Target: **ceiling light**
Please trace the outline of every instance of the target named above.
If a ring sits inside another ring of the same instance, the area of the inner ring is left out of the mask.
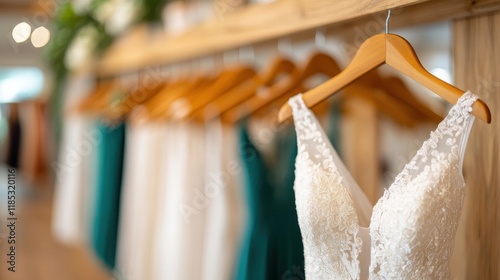
[[[12,32],[12,36],[15,42],[20,43],[21,43],[27,40],[30,36],[31,31],[31,27],[28,23],[24,22],[21,22],[14,27]]]
[[[50,31],[46,28],[42,26],[35,29],[31,35],[31,41],[34,47],[39,48],[45,46],[48,42],[50,38]]]

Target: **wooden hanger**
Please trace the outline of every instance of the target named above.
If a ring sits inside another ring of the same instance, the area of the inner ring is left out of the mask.
[[[412,47],[406,40],[399,36],[394,34],[379,34],[369,38],[364,42],[351,62],[346,69],[336,76],[319,86],[305,93],[303,97],[306,106],[311,107],[339,91],[367,72],[385,63],[393,67],[437,94],[449,102],[455,104],[464,92],[461,90],[435,77],[424,68],[419,61]],[[489,124],[491,120],[491,115],[488,107],[483,101],[478,99],[472,106],[472,114]],[[280,108],[279,121],[281,122],[287,119],[291,116],[291,108],[287,103]]]
[[[120,103],[116,104],[110,108],[108,115],[109,118],[116,119],[123,119],[133,111],[136,107],[146,103],[150,99],[157,94],[164,88],[168,85],[166,81],[158,81],[154,83],[146,85],[142,84],[145,82],[140,82],[137,88],[130,91],[123,99]]]
[[[185,103],[187,98],[191,98],[199,93],[204,91],[207,88],[209,88],[222,76],[227,74],[227,72],[222,72],[215,76],[202,73],[199,74],[198,77],[193,80],[186,85],[177,88],[173,90],[169,90],[168,96],[164,97],[161,101],[161,106],[156,106],[153,113],[156,119],[161,120],[166,120],[172,117],[173,112],[178,113],[180,112],[173,110],[174,106]],[[182,111],[182,108],[178,109]]]
[[[297,93],[293,89],[301,88],[305,88],[304,82],[315,75],[319,74],[323,74],[329,77],[333,77],[340,72],[340,68],[334,59],[330,56],[321,52],[312,55],[302,70],[296,71],[290,78],[281,83],[276,84],[276,86],[271,88],[265,96],[254,96],[246,102],[240,107],[233,110],[228,111],[226,116],[223,117],[226,122],[234,123],[254,112],[269,104],[274,100],[281,97],[289,98]],[[416,122],[411,119],[409,115],[405,115],[404,111],[414,111],[411,107],[394,99],[384,98],[380,95],[371,95],[365,91],[371,88],[364,86],[365,92],[360,91],[360,87],[346,87],[346,96],[353,94],[361,94],[362,97],[375,103],[380,111],[385,114],[394,119],[397,123],[408,126],[413,126]],[[393,108],[397,108],[400,105],[405,110],[394,111]],[[387,106],[384,106],[385,103],[391,103]],[[361,81],[355,83],[361,83]]]
[[[423,122],[427,122],[430,120],[426,116],[421,114],[418,110],[410,105],[395,98],[388,94],[385,90],[361,83],[352,83],[349,87],[349,91],[346,90],[344,97],[346,99],[356,96],[369,101],[382,113],[390,118],[395,122],[403,126],[412,128]]]
[[[295,70],[287,79],[279,81],[271,87],[267,89],[264,94],[255,95],[239,105],[239,106],[232,108],[223,114],[222,118],[229,123],[235,123],[263,107],[283,95],[295,91],[293,90],[302,86],[302,82],[306,80],[310,77],[318,73],[322,73],[335,70],[330,63],[331,57],[323,53],[319,52],[310,56],[304,67]]]
[[[160,120],[165,120],[171,117],[172,105],[176,102],[180,102],[177,100],[184,100],[189,97],[195,93],[202,91],[215,83],[216,78],[210,77],[205,77],[200,80],[196,81],[196,80],[190,82],[186,84],[186,86],[179,89],[173,92],[170,92],[168,97],[162,102],[162,106],[155,109],[153,113],[155,117],[156,117]],[[179,109],[182,110],[182,108]]]
[[[250,79],[234,88],[213,101],[207,104],[202,110],[198,110],[193,116],[194,119],[206,122],[222,114],[231,108],[236,106],[256,94],[259,90],[265,90],[279,79],[282,74],[289,75],[296,69],[295,64],[290,60],[281,56],[277,56],[260,74],[251,79]]]
[[[192,68],[186,75],[182,75],[174,80],[173,82],[170,82],[168,86],[164,87],[147,102],[144,106],[140,106],[134,113],[134,122],[143,122],[151,120],[160,120],[164,119],[165,112],[166,112],[172,103],[172,102],[189,94],[201,87],[206,86],[213,80],[212,75],[206,75],[206,73],[194,72]]]
[[[430,108],[419,100],[414,95],[399,77],[383,78],[377,70],[375,68],[363,75],[361,82],[372,89],[376,88],[381,90],[371,91],[372,93],[376,93],[376,97],[372,100],[380,106],[384,106],[384,100],[394,99],[406,105],[399,109],[410,117],[417,121],[426,122],[439,123],[443,118],[430,109]],[[385,111],[391,115],[391,109]],[[395,104],[386,104],[390,106]],[[367,92],[365,93],[369,94],[371,93]],[[371,96],[365,96],[369,98]]]
[[[237,66],[239,67],[232,68],[222,72],[222,74],[209,86],[196,92],[196,94],[191,95],[176,99],[172,102],[165,115],[168,118],[173,118],[179,120],[193,117],[194,113],[216,98],[240,84],[252,78],[256,75],[255,70],[247,66]]]
[[[160,89],[158,93],[153,96],[146,102],[142,106],[138,107],[136,111],[133,115],[134,122],[140,123],[143,122],[160,119],[164,111],[168,108],[175,98],[181,97],[190,92],[193,88],[197,86],[198,82],[197,80],[190,79],[186,79],[183,77],[181,77],[174,81],[173,81]]]
[[[108,121],[115,121],[124,119],[135,107],[145,102],[165,86],[166,81],[160,81],[156,80],[152,83],[146,79],[147,77],[143,71],[138,74],[139,81],[136,87],[125,89],[123,85],[119,88],[116,89],[115,93],[119,93],[120,96],[110,96],[102,100],[103,102],[94,111],[98,114],[108,119]]]
[[[379,79],[376,85],[381,88],[385,89],[387,88],[386,92],[392,96],[392,97],[397,98],[403,102],[408,103],[412,107],[416,109],[426,116],[428,120],[435,123],[439,123],[443,118],[443,117],[432,110],[415,96],[408,88],[400,77],[389,77],[384,79]]]
[[[97,83],[95,88],[90,94],[69,110],[69,113],[78,113],[89,112],[93,111],[98,103],[102,103],[111,89],[114,87],[114,80],[104,80]]]
[[[290,98],[290,96],[293,96],[299,93],[307,91],[307,89],[304,89],[301,84],[298,87],[293,89],[289,92],[274,100],[270,102],[264,106],[251,113],[252,118],[254,116],[257,118],[263,118],[272,119],[267,115],[273,115],[272,120],[277,122],[277,116],[280,106]],[[328,111],[329,107],[327,103],[325,103],[325,106],[319,106],[315,107],[316,112],[319,116]],[[229,113],[223,117],[226,117],[221,119],[228,124],[231,119],[231,112],[227,112]],[[245,104],[251,104],[249,99],[250,102]]]

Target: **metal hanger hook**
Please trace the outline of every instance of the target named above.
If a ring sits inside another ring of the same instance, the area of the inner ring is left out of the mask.
[[[240,63],[242,60],[247,60],[247,62],[251,63],[251,64],[255,62],[255,50],[252,44],[247,46],[243,47],[240,47],[238,54],[239,59]]]
[[[192,70],[192,65],[190,61],[188,60],[186,61],[184,61],[181,65],[181,72],[184,72],[186,76],[190,76],[188,75],[192,72],[193,68]]]
[[[165,72],[167,76],[171,77],[173,72],[172,68],[173,68],[172,64],[165,64],[160,66],[160,71]]]
[[[200,69],[200,60],[197,58],[191,60],[191,64],[190,67],[192,72],[196,71]]]
[[[213,54],[211,55],[209,55],[203,58],[200,58],[199,65],[200,70],[206,70],[210,71],[212,69],[216,68],[216,62],[215,55]],[[204,69],[205,68],[207,69]]]
[[[293,54],[292,53],[292,45],[290,37],[283,37],[278,40],[277,48],[278,50],[278,54],[283,55],[281,56]]]
[[[227,50],[223,52],[222,63],[223,67],[224,66],[231,64],[233,62],[231,56],[231,52],[233,52],[233,56],[238,63],[240,60],[239,50],[237,49],[235,50]]]
[[[388,12],[386,20],[385,33],[388,34],[389,32],[389,21],[391,16],[391,12],[389,8],[388,11]]]
[[[323,29],[317,29],[315,35],[315,39],[316,47],[319,48],[323,48],[326,44],[326,37],[325,30]]]

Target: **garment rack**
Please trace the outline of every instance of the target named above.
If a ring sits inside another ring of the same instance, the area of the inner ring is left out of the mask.
[[[407,26],[435,21],[460,18],[500,10],[500,0],[383,0],[379,1],[359,0],[354,6],[351,0],[328,1],[322,0],[278,0],[272,3],[249,5],[221,18],[210,21],[189,30],[180,35],[172,35],[161,33],[150,34],[147,28],[140,27],[119,39],[108,49],[97,66],[98,75],[102,77],[118,75],[122,73],[136,71],[151,66],[166,65],[214,54],[241,47],[297,34],[320,28],[338,28],[346,30],[355,26],[378,26],[383,33],[387,9],[391,9],[394,15],[391,20],[391,28]],[[368,37],[375,34],[366,34]]]

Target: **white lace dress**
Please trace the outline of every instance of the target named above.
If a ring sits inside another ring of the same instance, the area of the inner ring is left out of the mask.
[[[336,153],[312,112],[306,107],[300,94],[290,99],[298,140],[298,155],[296,159],[296,176],[294,188],[296,195],[296,205],[304,246],[306,279],[449,279],[449,262],[453,248],[453,244],[462,206],[465,189],[465,184],[462,173],[462,163],[467,140],[474,118],[470,113],[471,106],[478,97],[467,91],[461,98],[405,167],[373,208]]]

